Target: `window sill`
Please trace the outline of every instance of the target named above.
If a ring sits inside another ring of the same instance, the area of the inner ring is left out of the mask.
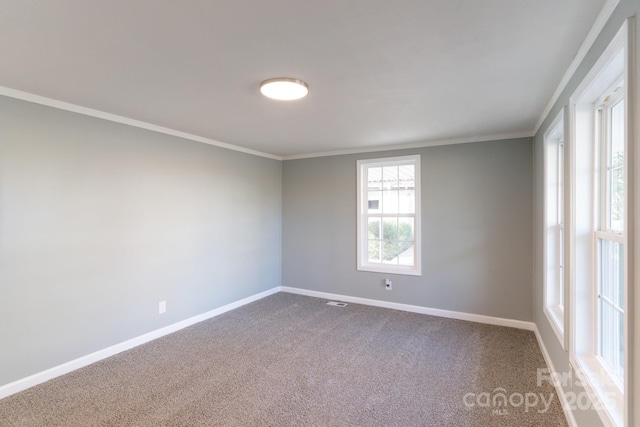
[[[570,359],[571,365],[585,390],[591,400],[591,408],[597,412],[604,425],[608,427],[622,427],[624,424],[624,395],[605,368],[595,356],[577,356]]]
[[[414,267],[409,267],[403,268],[396,266],[367,265],[358,265],[357,268],[358,271],[370,272],[379,273],[400,275],[421,276],[421,270]]]
[[[566,350],[564,330],[564,312],[558,307],[550,307],[545,304],[544,312],[553,330],[561,345],[563,350]]]

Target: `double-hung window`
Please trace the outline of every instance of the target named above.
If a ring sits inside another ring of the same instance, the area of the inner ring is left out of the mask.
[[[420,156],[409,156],[362,160],[357,162],[358,175],[357,258],[357,270],[412,275],[421,275],[420,236]]]
[[[565,337],[564,332],[565,316],[564,297],[565,293],[564,278],[565,273],[564,264],[565,255],[564,198],[565,187],[564,182],[564,171],[565,155],[563,110],[561,112],[544,135],[544,172],[545,176],[544,195],[544,203],[545,207],[544,216],[545,225],[544,244],[545,255],[544,298],[544,311],[561,343],[565,346]]]
[[[596,133],[598,141],[599,166],[598,171],[598,228],[596,232],[597,266],[597,353],[603,364],[609,371],[618,384],[623,384],[624,354],[624,311],[625,267],[625,226],[624,222],[625,212],[625,123],[624,100],[621,88],[624,86],[620,83],[605,95],[596,112]]]

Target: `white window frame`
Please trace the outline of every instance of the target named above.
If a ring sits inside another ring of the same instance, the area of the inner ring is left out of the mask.
[[[568,299],[568,288],[566,255],[567,237],[565,230],[565,202],[567,192],[566,175],[568,160],[568,148],[565,142],[565,109],[563,109],[552,122],[544,135],[543,156],[544,184],[544,198],[543,271],[543,290],[544,312],[563,349],[567,349],[568,341],[565,326],[569,323],[567,319],[569,310],[565,303]]]
[[[421,190],[420,155],[405,156],[358,160],[357,165],[357,270],[390,274],[399,274],[420,276],[422,272],[421,267],[421,208],[420,204]],[[399,214],[390,216],[414,218],[414,265],[410,266],[376,263],[368,263],[368,200],[367,179],[366,175],[368,168],[386,166],[406,165],[413,164],[415,168],[415,214]]]
[[[598,174],[601,168],[598,122],[598,109],[604,96],[620,81],[629,82],[630,25],[627,21],[570,98],[570,169],[569,173],[570,197],[568,201],[569,217],[565,226],[568,233],[566,239],[571,242],[569,251],[570,321],[570,363],[591,399],[593,406],[605,426],[618,426],[629,425],[629,385],[631,380],[629,367],[629,318],[625,314],[624,325],[624,335],[625,363],[623,384],[619,383],[609,371],[599,355],[598,342],[598,239],[601,234],[599,218],[601,214],[599,199],[601,195],[601,181]],[[627,83],[621,88],[625,102],[625,153],[629,153],[629,101],[631,92]],[[626,277],[629,270],[628,262],[625,262],[625,313],[629,313],[628,284]],[[625,183],[629,182],[629,157],[625,156]],[[626,231],[615,238],[626,242]],[[627,184],[625,198],[629,202],[629,193]],[[625,260],[629,259],[625,243]],[[628,225],[629,218],[625,217],[624,224]]]

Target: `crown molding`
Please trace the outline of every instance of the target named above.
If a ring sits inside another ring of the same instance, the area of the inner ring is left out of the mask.
[[[375,152],[420,148],[448,145],[460,144],[522,138],[533,137],[534,133],[530,130],[525,132],[519,132],[479,136],[451,139],[435,140],[412,143],[377,146],[369,146],[360,148],[320,152],[296,155],[283,156],[281,160],[294,160],[310,158],[334,156]]]
[[[281,161],[282,157],[222,142],[169,128],[94,109],[81,106],[9,88],[0,86],[0,95],[55,108],[101,119],[131,126],[176,137],[202,143],[252,155]]]

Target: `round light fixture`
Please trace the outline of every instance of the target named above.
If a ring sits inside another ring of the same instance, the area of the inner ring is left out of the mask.
[[[263,81],[260,85],[260,91],[266,97],[278,100],[296,100],[305,97],[309,92],[309,86],[304,81],[294,78],[273,78]]]

